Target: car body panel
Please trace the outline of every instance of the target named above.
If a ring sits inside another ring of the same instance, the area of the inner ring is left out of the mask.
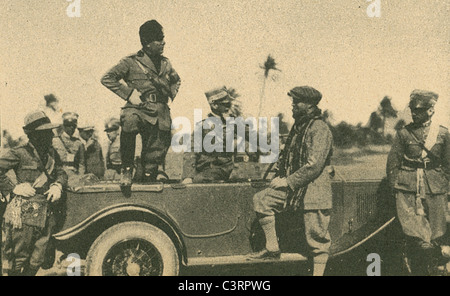
[[[63,228],[54,237],[60,241],[65,241],[76,235],[83,236],[88,226],[101,227],[100,218],[122,211],[141,211],[142,213],[156,216],[170,226],[184,250],[180,250],[185,256],[182,261],[188,264],[218,264],[225,262],[241,262],[244,255],[254,250],[256,245],[255,218],[252,201],[254,194],[267,187],[269,183],[264,181],[255,182],[236,182],[182,185],[178,183],[134,184],[129,195],[123,193],[118,184],[102,183],[86,186],[75,192],[67,192],[67,213]],[[331,254],[341,253],[362,241],[376,231],[393,217],[392,213],[387,213],[383,210],[391,197],[382,181],[378,180],[352,181],[335,180],[332,184],[333,194],[333,207],[331,214],[330,232],[332,240]],[[283,217],[277,218],[277,228],[283,228],[279,231],[281,248],[290,253],[302,253],[301,248],[289,249],[289,245],[305,246],[300,238],[302,229],[301,216],[295,213],[284,224]],[[295,260],[304,260],[305,256],[285,256],[286,261]]]

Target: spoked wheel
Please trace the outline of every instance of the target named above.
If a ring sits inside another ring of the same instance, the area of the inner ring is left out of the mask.
[[[126,222],[114,226],[110,228],[97,238],[90,249],[86,260],[87,266],[86,274],[96,276],[155,276],[178,275],[179,269],[179,263],[177,250],[169,237],[160,229],[152,225],[141,222]]]
[[[161,276],[163,269],[163,261],[161,255],[155,247],[150,243],[144,240],[136,239],[137,240],[132,240],[120,242],[111,248],[103,261],[103,275],[108,276]]]

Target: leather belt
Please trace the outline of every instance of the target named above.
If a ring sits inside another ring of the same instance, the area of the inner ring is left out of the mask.
[[[156,93],[145,93],[141,95],[141,99],[143,102],[162,103],[168,103],[168,97],[164,97]]]
[[[403,159],[403,163],[402,163],[404,166],[416,169],[420,168],[425,170],[437,168],[441,165],[435,162],[431,162],[430,160],[418,161],[413,161],[405,159]]]

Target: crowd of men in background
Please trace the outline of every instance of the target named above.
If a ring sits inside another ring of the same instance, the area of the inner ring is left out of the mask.
[[[58,128],[54,129],[54,136],[52,144],[59,155],[63,164],[64,169],[68,175],[70,181],[74,181],[85,175],[90,176],[94,176],[100,180],[104,180],[111,181],[119,179],[121,166],[120,145],[120,121],[116,118],[110,118],[105,121],[105,128],[104,130],[109,140],[105,156],[102,146],[98,140],[98,135],[95,129],[94,125],[84,124],[79,124],[79,115],[75,112],[62,112],[59,106],[59,100],[54,94],[44,96],[46,104],[42,111],[55,123],[60,124]]]
[[[43,111],[32,112],[26,116],[23,129],[29,140],[26,144],[8,151],[0,157],[0,190],[6,206],[2,228],[4,234],[2,249],[4,271],[10,275],[34,275],[39,268],[46,265],[46,253],[54,251],[49,244],[58,222],[57,205],[67,187],[82,186],[88,177],[97,180],[120,180],[121,186],[131,186],[134,167],[141,165],[142,172],[136,180],[149,182],[157,180],[159,166],[163,165],[171,140],[171,122],[169,100],[174,100],[181,82],[168,59],[162,56],[165,44],[162,26],[154,19],[143,24],[139,31],[142,50],[123,59],[102,77],[101,83],[126,102],[122,109],[120,119],[112,118],[106,121],[105,128],[110,143],[105,157],[95,134],[95,126],[79,125],[79,115],[74,112],[62,112],[58,107],[58,99],[52,94],[45,96],[46,105]],[[248,255],[247,260],[281,259],[281,251],[278,241],[275,215],[281,212],[303,210],[304,233],[308,247],[308,258],[313,264],[312,275],[324,275],[331,244],[329,229],[332,205],[331,179],[333,175],[330,165],[333,148],[333,136],[318,107],[323,94],[309,86],[299,86],[290,90],[288,95],[292,102],[292,115],[296,122],[289,132],[284,151],[277,164],[277,174],[268,187],[253,196],[253,208],[266,239],[265,248]],[[437,260],[450,257],[450,248],[442,238],[447,230],[446,216],[448,183],[450,172],[450,131],[431,121],[438,96],[435,92],[416,90],[411,93],[410,104],[413,122],[399,130],[389,155],[386,175],[395,194],[397,214],[407,242],[412,274],[431,274],[438,264]],[[228,181],[234,167],[232,153],[203,151],[186,155],[182,183],[217,181]],[[231,107],[232,98],[226,88],[218,88],[205,93],[212,112],[208,117],[216,117],[218,122],[225,123]],[[141,162],[135,159],[136,137],[140,133],[142,140]],[[13,169],[17,178],[16,183],[6,174]]]

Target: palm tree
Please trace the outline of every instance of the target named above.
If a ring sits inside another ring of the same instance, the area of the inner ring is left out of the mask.
[[[264,77],[260,95],[260,102],[259,106],[258,117],[260,117],[261,113],[263,100],[265,95],[265,91],[266,81],[269,76],[270,71],[272,70],[281,71],[275,66],[277,65],[274,58],[269,54],[265,62],[264,61],[264,65],[260,65],[260,68],[264,70]]]
[[[386,118],[397,118],[397,115],[398,111],[394,109],[391,103],[391,97],[387,96],[385,96],[380,103],[380,104],[379,108],[382,119],[383,124],[382,127],[382,134],[384,139],[386,137],[385,133],[386,123]]]

